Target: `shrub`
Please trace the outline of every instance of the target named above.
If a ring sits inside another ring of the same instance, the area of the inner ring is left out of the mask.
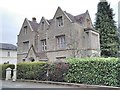
[[[64,77],[65,77],[67,70],[68,72],[69,66],[68,64],[63,62],[58,62],[60,63],[54,63],[50,65],[49,66],[49,80],[52,81],[58,81],[63,82],[64,81]]]
[[[70,64],[69,70],[65,78],[66,81],[69,82],[82,83],[86,84],[90,84],[105,85],[116,86],[120,85],[117,83],[120,82],[117,78],[118,78],[118,73],[119,75],[120,73],[120,63],[118,63],[118,59],[114,58],[81,58],[79,59],[75,58],[71,58],[73,59],[68,59],[68,63]],[[119,73],[118,72],[119,69]]]
[[[117,62],[117,74],[118,86],[120,86],[120,57],[119,60]]]
[[[0,64],[0,81],[2,78],[2,64]]]
[[[26,62],[22,63],[19,63],[17,66],[17,78],[19,79],[23,78],[21,79],[26,79],[35,80],[33,79],[38,80],[45,80],[46,78],[47,69],[48,65],[46,62]]]
[[[15,67],[15,65],[13,64],[1,64],[0,67],[0,79],[5,79],[6,77],[6,70],[8,67],[12,69],[11,76],[12,78],[13,74],[13,70]]]

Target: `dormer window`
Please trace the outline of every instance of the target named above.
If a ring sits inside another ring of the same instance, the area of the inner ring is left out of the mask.
[[[64,17],[60,16],[56,18],[56,22],[57,26],[63,26],[63,18]]]
[[[44,22],[42,22],[42,30],[44,30]]]
[[[27,26],[24,26],[24,34],[27,34]]]

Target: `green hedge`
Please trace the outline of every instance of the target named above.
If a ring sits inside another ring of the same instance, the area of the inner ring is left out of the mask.
[[[15,65],[13,64],[0,64],[0,79],[5,79],[6,75],[6,69],[9,67],[13,70],[15,67]],[[12,71],[11,76],[12,78],[13,74],[13,71]]]
[[[35,80],[33,79],[38,80],[45,80],[46,79],[46,75],[48,64],[45,62],[26,62],[22,63],[19,63],[17,66],[17,78],[20,79],[26,79]]]
[[[2,64],[0,64],[0,79],[2,79]]]
[[[120,63],[118,59],[116,58],[84,58],[84,59],[82,58],[78,59],[74,58],[72,59],[68,59],[68,63],[70,64],[69,70],[65,78],[66,82],[72,82],[86,84],[90,84],[103,85],[116,86],[120,86]]]

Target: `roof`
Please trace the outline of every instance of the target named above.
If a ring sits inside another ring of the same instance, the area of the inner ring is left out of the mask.
[[[67,15],[72,21],[72,22],[76,22],[80,24],[84,22],[86,14],[86,13],[81,14],[74,16],[72,14],[68,13],[65,11],[64,11]]]
[[[48,60],[46,53],[44,51],[38,52],[36,52],[34,46],[32,44],[26,56],[27,59],[29,53],[31,49],[33,49],[35,56],[39,58],[39,60],[45,61]]]
[[[0,49],[5,50],[10,50],[17,51],[17,46],[16,46],[12,44],[4,43],[0,43]]]
[[[38,31],[37,30],[39,26],[40,25],[36,22],[35,22],[28,20],[31,26],[34,31]]]

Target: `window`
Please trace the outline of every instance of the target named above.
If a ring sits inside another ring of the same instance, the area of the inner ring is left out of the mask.
[[[27,26],[24,26],[24,34],[27,34]]]
[[[63,36],[56,36],[57,42],[57,48],[60,49],[65,48],[65,35],[61,35]]]
[[[44,30],[44,22],[42,22],[42,30]]]
[[[47,50],[47,46],[46,39],[42,40],[41,41],[42,47],[42,51],[43,51]]]
[[[57,26],[63,26],[63,17],[61,16],[56,18],[56,22]]]
[[[10,52],[9,51],[7,56],[10,56]]]
[[[29,49],[29,41],[25,41],[27,42],[23,42],[23,50],[25,51]]]

